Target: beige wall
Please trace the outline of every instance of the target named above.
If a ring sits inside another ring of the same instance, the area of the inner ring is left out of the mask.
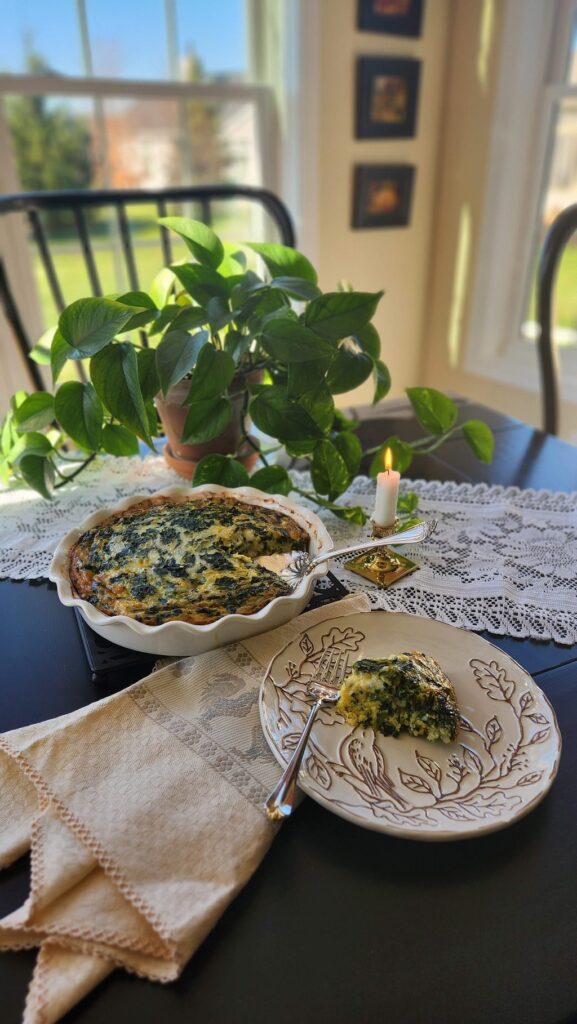
[[[443,126],[442,114],[447,45],[451,7],[451,0],[427,0],[422,38],[412,39],[356,31],[356,0],[319,0],[319,130],[317,204],[318,209],[317,260],[322,288],[334,288],[340,279],[350,280],[357,290],[385,290],[375,322],[381,336],[384,361],[388,364],[394,382],[391,394],[398,395],[406,387],[421,382],[420,364],[421,339],[427,328],[427,295],[437,179],[439,136]],[[356,57],[365,55],[404,56],[422,59],[420,95],[416,138],[405,140],[358,140],[354,138]],[[352,230],[351,225],[353,170],[356,163],[388,163],[412,163],[416,168],[411,224],[406,228]],[[368,401],[373,397],[370,382],[355,392],[354,401]],[[343,396],[344,404],[350,404],[350,396]]]
[[[491,404],[510,403],[510,387],[495,384],[463,370],[463,351],[477,261],[477,248],[484,205],[489,141],[495,97],[495,71],[499,55],[500,5],[493,5],[496,17],[487,54],[487,73],[484,79],[479,76],[478,59],[483,14],[487,0],[454,0],[454,11],[448,43],[447,90],[440,165],[438,200],[435,221],[432,267],[427,305],[430,313],[426,342],[423,346],[422,363],[425,382],[434,387],[453,390]],[[462,231],[466,222],[469,232],[469,242],[465,240]],[[450,361],[451,344],[457,355]]]

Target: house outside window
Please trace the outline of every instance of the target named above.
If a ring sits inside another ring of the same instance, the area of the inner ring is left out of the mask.
[[[55,0],[48,17],[43,0],[24,0],[4,13],[0,52],[0,138],[5,156],[0,167],[0,193],[64,188],[139,189],[222,183],[262,185],[278,191],[277,128],[271,87],[255,83],[252,63],[255,10],[243,0],[141,0],[119,5],[107,0]],[[0,225],[0,239],[13,286],[28,298],[25,305],[29,334],[34,338],[56,318],[56,311],[38,258],[29,244],[24,226],[16,223]],[[45,219],[58,275],[62,280],[66,302],[91,290],[77,253],[71,213]],[[106,292],[128,290],[115,217],[103,211],[92,213],[89,226],[102,285]],[[147,288],[162,261],[154,208],[129,208],[138,274],[143,286]],[[229,206],[214,204],[214,226],[226,236],[238,239],[261,236],[271,229],[249,203],[231,212]],[[187,208],[171,206],[168,213],[200,214],[188,204]]]

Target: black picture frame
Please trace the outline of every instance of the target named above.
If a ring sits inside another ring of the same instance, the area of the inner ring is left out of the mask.
[[[421,31],[423,11],[423,0],[358,0],[357,13],[357,28],[362,31],[416,38],[421,37]]]
[[[357,63],[356,137],[360,139],[373,138],[409,138],[415,136],[419,93],[421,61],[408,58],[360,57]]]
[[[407,164],[356,165],[354,174],[352,227],[356,229],[373,228],[404,227],[409,225],[415,176],[415,167]]]

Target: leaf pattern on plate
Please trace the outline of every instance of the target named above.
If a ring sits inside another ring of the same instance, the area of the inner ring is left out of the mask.
[[[305,766],[307,771],[313,780],[325,790],[329,789],[332,781],[330,772],[321,759],[315,754],[310,754],[305,761]]]
[[[493,716],[485,725],[485,731],[490,747],[498,741],[502,734],[502,728],[497,717]]]
[[[314,650],[314,646],[308,634],[309,633],[304,633],[300,641],[299,646],[305,655],[310,655]]]
[[[441,769],[438,763],[430,758],[420,754],[415,750],[415,755],[417,762],[424,771],[432,778],[438,782],[441,778]]]
[[[300,732],[292,732],[283,734],[281,741],[281,750],[292,752],[296,747],[300,738],[301,734]]]
[[[533,785],[540,781],[543,776],[543,771],[536,771],[527,774],[520,779],[517,784],[520,786]]]
[[[537,800],[546,772],[532,751],[548,742],[555,730],[552,710],[539,690],[531,691],[521,669],[519,677],[496,658],[473,658],[468,662],[471,684],[478,694],[475,715],[461,713],[457,741],[447,747],[422,741],[412,749],[412,762],[404,746],[402,764],[395,764],[399,740],[375,734],[373,730],[348,727],[332,708],[322,711],[309,741],[309,750],[304,763],[308,788],[336,808],[362,822],[370,818],[386,831],[401,831],[467,833],[486,823],[511,820],[521,809]],[[271,691],[267,702],[273,707],[277,701],[281,712],[270,720],[276,722],[275,743],[288,756],[296,744],[310,706],[309,686],[321,661],[330,652],[356,659],[366,636],[356,628],[336,626],[312,628],[287,647],[285,661],[266,679]],[[330,745],[331,755],[326,754],[324,742]],[[336,736],[336,746],[329,737]]]
[[[481,777],[483,773],[483,766],[480,758],[473,749],[463,746],[463,760],[465,765],[471,772],[475,772]]]
[[[473,669],[475,678],[479,686],[487,692],[487,694],[491,699],[501,701],[510,701],[515,689],[515,683],[511,680],[507,678],[505,669],[500,667],[496,661],[492,661],[488,663],[482,661],[478,659],[474,659],[469,663]]]
[[[431,794],[432,790],[431,785],[418,775],[406,772],[401,769],[398,772],[401,781],[405,787],[416,793],[424,793]]]
[[[361,632],[355,631],[350,627],[343,630],[337,627],[333,627],[328,634],[325,634],[321,639],[322,647],[324,651],[331,649],[339,652],[354,651],[358,650],[364,636]]]
[[[539,731],[533,735],[529,741],[530,744],[542,743],[548,738],[550,729],[548,728]]]

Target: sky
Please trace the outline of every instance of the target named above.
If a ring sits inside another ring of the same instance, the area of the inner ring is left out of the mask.
[[[94,63],[94,73],[101,76],[143,79],[166,79],[168,75],[164,0],[86,0],[86,9]],[[75,0],[0,0],[0,71],[20,72],[25,69],[26,49],[39,53],[57,73],[80,76],[84,75]],[[244,0],[175,0],[179,53],[184,54],[191,48],[199,55],[209,74],[242,73],[246,68],[246,43],[244,27]]]

